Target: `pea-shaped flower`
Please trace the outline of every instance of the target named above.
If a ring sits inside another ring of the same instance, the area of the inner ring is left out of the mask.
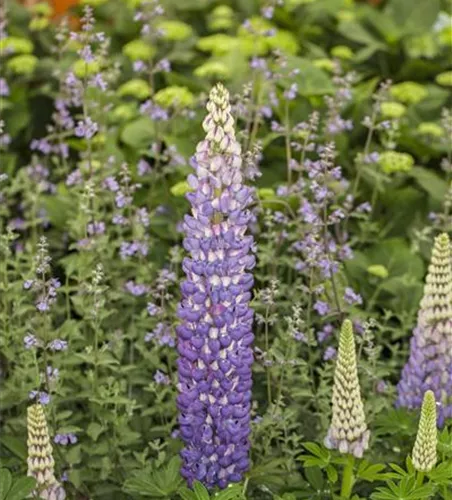
[[[42,404],[34,404],[28,408],[27,425],[28,435],[28,439],[27,443],[28,447],[28,475],[34,477],[37,483],[37,487],[36,494],[41,498],[47,500],[62,500],[66,498],[65,492],[62,486],[56,479],[54,473],[54,462],[48,429]]]
[[[412,460],[414,468],[420,472],[428,472],[436,465],[437,457],[437,445],[436,404],[435,397],[432,391],[427,391],[424,396],[422,405],[420,421],[412,454]]]
[[[349,453],[358,458],[362,457],[364,451],[368,448],[369,432],[367,428],[363,404],[361,397],[357,366],[355,344],[352,324],[350,320],[345,320],[341,328],[338,353],[335,370],[332,400],[332,419],[325,443],[326,448],[337,449],[342,453]]]
[[[229,482],[240,481],[249,464],[249,438],[253,355],[251,345],[253,341],[252,327],[253,313],[249,306],[253,277],[249,272],[256,262],[252,254],[253,238],[246,234],[251,215],[248,207],[252,200],[252,190],[243,184],[241,149],[236,139],[227,90],[219,83],[211,92],[207,106],[208,114],[203,123],[207,138],[198,144],[194,160],[196,175],[189,175],[188,181],[193,191],[187,194],[192,214],[185,217],[183,228],[185,234],[184,247],[189,254],[182,263],[186,278],[181,285],[182,299],[178,312],[181,323],[178,327],[178,352],[179,394],[178,399],[180,434],[186,445],[181,453],[183,459],[182,474],[190,485],[196,478],[208,487],[218,486],[223,489]]]
[[[410,356],[402,372],[401,379],[398,385],[398,397],[396,405],[411,409],[420,408],[426,391],[431,390],[439,404],[438,413],[438,424],[442,426],[446,418],[452,418],[452,275],[450,242],[447,234],[441,234],[435,240],[417,321],[410,344]]]

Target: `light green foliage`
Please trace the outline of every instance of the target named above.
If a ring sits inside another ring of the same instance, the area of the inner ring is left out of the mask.
[[[409,172],[414,165],[414,158],[410,155],[406,153],[402,153],[394,151],[386,151],[380,154],[379,163],[383,171],[388,174],[397,173]]]

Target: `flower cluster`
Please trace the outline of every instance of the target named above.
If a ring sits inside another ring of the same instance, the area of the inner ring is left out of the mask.
[[[54,462],[47,424],[43,408],[41,404],[34,404],[28,408],[27,429],[28,427],[28,475],[34,477],[37,483],[37,488],[36,495],[45,500],[62,500],[66,498],[65,492],[62,486],[56,479],[54,473]]]
[[[414,468],[421,472],[429,472],[435,466],[437,459],[437,449],[436,404],[435,397],[432,391],[428,390],[425,394],[423,400],[420,420],[412,455],[412,460]]]
[[[236,140],[228,93],[219,83],[211,92],[207,108],[209,112],[203,123],[207,138],[198,144],[194,162],[197,175],[190,175],[188,180],[193,191],[186,195],[192,207],[192,215],[186,215],[184,223],[184,247],[191,255],[182,262],[187,279],[180,284],[183,298],[178,311],[181,322],[177,329],[178,345],[179,394],[178,399],[180,432],[186,446],[181,453],[184,462],[181,472],[190,485],[196,478],[210,488],[216,485],[223,489],[230,481],[240,481],[249,464],[249,440],[253,353],[251,348],[253,312],[249,306],[253,277],[247,271],[253,268],[256,260],[252,254],[253,238],[245,233],[252,215],[247,208],[252,200],[252,190],[243,184],[241,169],[241,148]]]
[[[349,453],[361,458],[368,445],[370,434],[366,424],[363,404],[360,393],[353,328],[351,321],[345,320],[341,328],[338,354],[335,371],[332,401],[332,421],[325,442],[326,448],[337,449],[342,453]]]
[[[440,404],[438,414],[438,424],[442,426],[446,418],[452,418],[452,275],[450,241],[448,235],[443,233],[435,239],[432,255],[417,320],[410,346],[410,357],[402,372],[401,379],[398,385],[398,393],[397,406],[407,407],[411,409],[420,407],[426,390],[431,390]]]

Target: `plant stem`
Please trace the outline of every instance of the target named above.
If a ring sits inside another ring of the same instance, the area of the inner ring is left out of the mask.
[[[420,487],[422,486],[424,478],[424,472],[418,472],[416,483],[417,486]]]
[[[341,491],[341,499],[349,499],[351,495],[354,482],[354,476],[353,474],[355,458],[352,454],[348,454],[346,463],[344,467],[342,480]]]

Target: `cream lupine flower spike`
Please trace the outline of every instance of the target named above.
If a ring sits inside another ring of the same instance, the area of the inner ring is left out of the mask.
[[[370,433],[367,428],[363,404],[361,397],[358,375],[355,344],[352,324],[350,320],[345,320],[341,328],[338,353],[335,370],[332,401],[332,418],[329,430],[325,440],[325,446],[331,449],[337,449],[342,453],[349,453],[358,458],[362,457],[363,453],[368,447]]]
[[[412,455],[412,460],[414,468],[420,472],[429,472],[435,466],[437,459],[437,440],[436,403],[434,393],[430,390],[425,393],[422,404],[420,420]]]
[[[54,460],[52,454],[52,448],[46,420],[43,408],[41,404],[34,404],[28,408],[27,424],[28,432],[28,439],[27,443],[28,447],[28,475],[34,477],[37,482],[37,489],[35,493],[41,498],[45,500],[62,500],[66,498],[65,492],[62,486],[56,479],[54,473]]]

